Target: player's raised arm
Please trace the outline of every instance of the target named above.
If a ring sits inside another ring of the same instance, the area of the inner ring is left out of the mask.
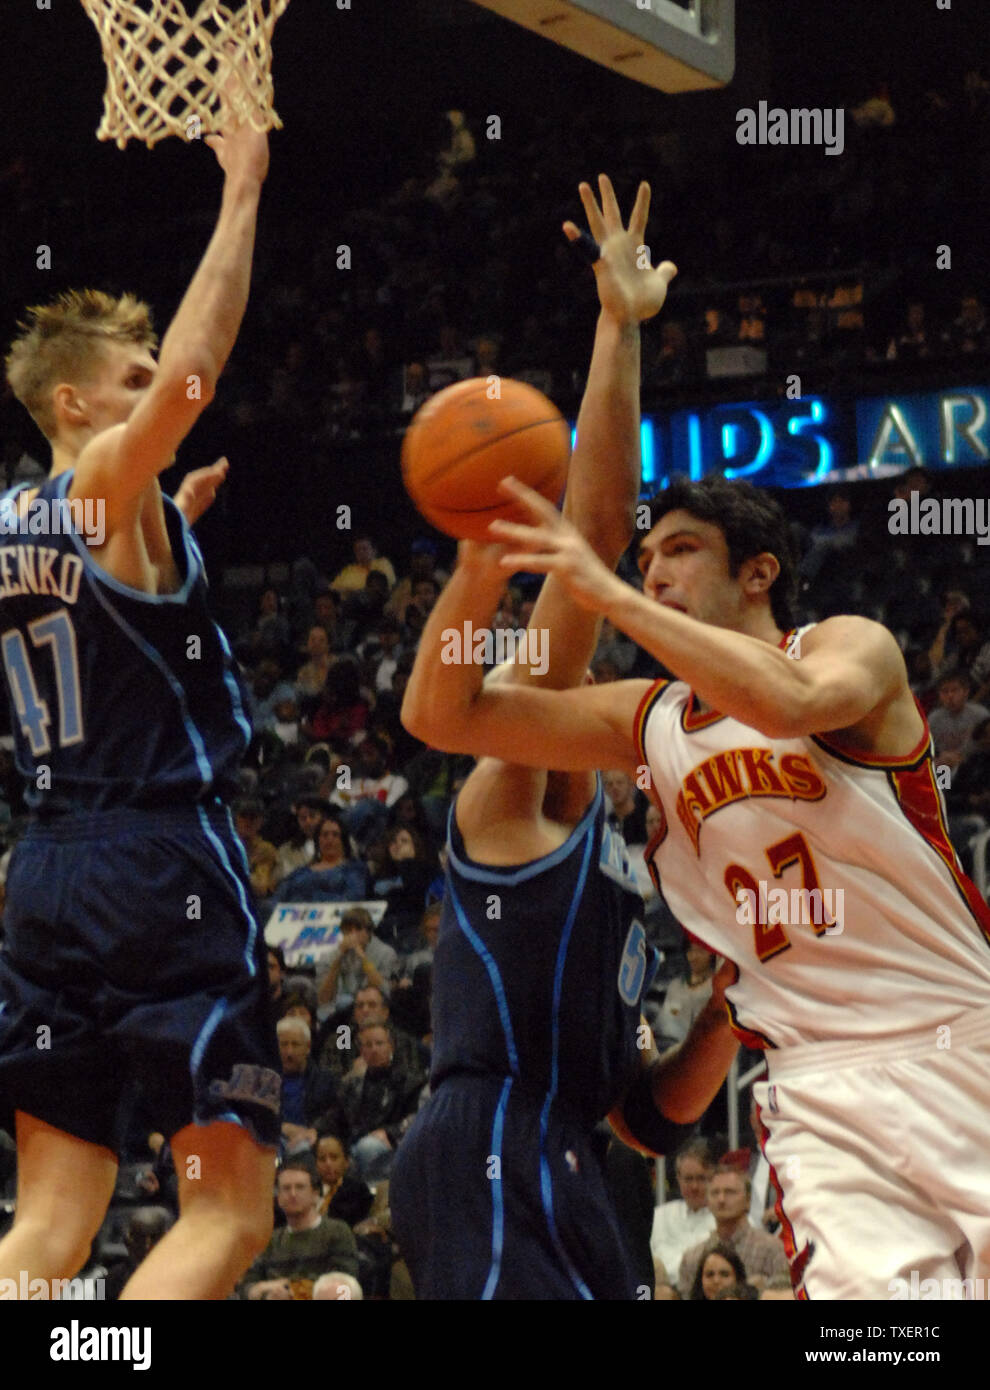
[[[471,542],[461,542],[457,568],[435,604],[422,635],[402,706],[402,722],[414,736],[440,750],[490,756],[539,769],[582,771],[614,767],[635,770],[637,758],[632,732],[636,708],[651,684],[646,681],[623,681],[600,687],[554,692],[500,681],[483,688],[482,652],[476,655],[475,639],[488,631],[504,587],[505,575],[499,564],[500,549]]]
[[[214,394],[218,380],[236,340],[248,299],[260,191],[268,170],[268,137],[246,125],[233,125],[222,135],[207,138],[225,175],[220,214],[213,237],[162,344],[157,372],[128,421],[98,436],[80,458],[69,496],[100,496],[106,500],[111,531],[132,513],[145,487],[172,462],[176,450]]]
[[[632,538],[640,477],[640,323],[659,313],[676,270],[670,261],[651,269],[643,243],[650,200],[649,184],[642,183],[626,228],[609,178],[599,175],[601,206],[587,182],[579,186],[592,240],[601,254],[593,265],[600,306],[588,378],[579,413],[575,448],[570,462],[563,512],[575,525],[604,563],[613,569]],[[515,660],[511,680],[561,690],[581,683],[597,642],[599,617],[577,607],[562,584],[551,576],[541,590],[529,626],[548,633],[546,669],[536,672],[531,664]],[[575,223],[565,222],[563,230],[571,242],[582,238]]]
[[[590,367],[577,423],[577,439],[569,471],[564,515],[571,519],[604,562],[614,567],[632,538],[640,477],[640,324],[659,313],[677,269],[668,260],[653,270],[644,241],[650,202],[650,185],[642,182],[626,228],[611,184],[606,175],[599,175],[601,206],[587,182],[578,187],[592,237],[599,247],[599,257],[593,264],[600,306]],[[581,238],[574,222],[564,223],[564,232],[573,243]]]

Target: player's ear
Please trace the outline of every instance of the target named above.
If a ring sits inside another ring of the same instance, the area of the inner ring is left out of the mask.
[[[743,562],[740,575],[747,597],[756,598],[767,593],[779,575],[780,565],[776,557],[771,552],[763,552]]]
[[[53,402],[57,421],[66,423],[70,428],[77,428],[90,422],[88,407],[75,386],[68,383],[60,383],[53,392]]]

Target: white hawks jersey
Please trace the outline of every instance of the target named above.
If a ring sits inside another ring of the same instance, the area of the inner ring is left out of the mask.
[[[944,803],[937,787],[928,728],[911,754],[891,760],[843,750],[832,735],[771,739],[733,718],[698,710],[695,695],[684,682],[657,681],[637,712],[635,731],[642,762],[650,769],[650,793],[664,819],[645,856],[673,913],[689,932],[740,967],[740,977],[726,994],[736,1032],[751,1047],[775,1047],[858,1038],[866,1043],[945,1024],[966,1011],[990,1005],[990,911],[960,866],[948,838]],[[801,630],[785,638],[788,657],[799,659]]]

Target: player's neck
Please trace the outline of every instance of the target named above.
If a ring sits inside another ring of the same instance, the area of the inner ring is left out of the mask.
[[[59,444],[52,444],[52,465],[49,471],[49,477],[54,477],[75,468],[78,454],[72,447]]]
[[[733,626],[729,629],[751,637],[775,647],[780,647],[786,635],[784,631],[778,627],[769,607],[762,607],[744,614],[741,622],[737,626]],[[698,713],[709,712],[710,706],[695,695],[695,707]]]

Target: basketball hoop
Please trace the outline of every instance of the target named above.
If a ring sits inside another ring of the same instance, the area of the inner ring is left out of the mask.
[[[103,116],[96,135],[101,140],[114,140],[121,149],[132,137],[152,146],[170,134],[192,139],[220,132],[230,116],[260,131],[283,128],[275,109],[271,71],[273,30],[290,0],[202,0],[191,16],[179,0],[81,0],[84,8],[99,32],[107,74]]]

